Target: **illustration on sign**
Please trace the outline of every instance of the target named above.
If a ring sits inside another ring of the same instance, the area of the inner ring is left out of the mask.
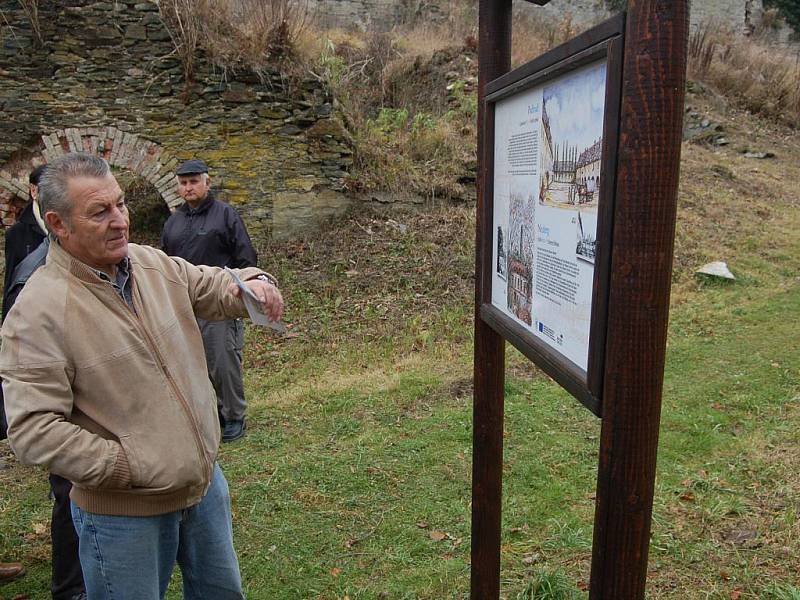
[[[539,338],[582,369],[587,370],[598,211],[600,193],[606,78],[606,61],[598,61],[538,87],[529,89],[495,103],[494,237],[494,271],[492,281],[492,304],[517,321]]]

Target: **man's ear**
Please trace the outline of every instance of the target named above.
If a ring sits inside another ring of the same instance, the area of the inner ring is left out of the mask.
[[[53,211],[49,211],[44,214],[44,219],[48,227],[58,239],[69,235],[70,230],[63,218],[60,215]]]

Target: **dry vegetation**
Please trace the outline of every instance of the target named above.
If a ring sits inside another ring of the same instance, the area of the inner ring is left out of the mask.
[[[433,198],[465,199],[473,195],[475,171],[477,60],[477,5],[463,0],[444,2],[445,18],[432,22],[411,15],[405,24],[386,33],[315,29],[307,3],[285,0],[160,0],[161,14],[171,33],[190,83],[199,49],[221,69],[249,69],[262,76],[271,70],[319,78],[330,84],[356,147],[356,160],[347,182],[351,191],[372,194],[379,192]],[[719,27],[705,26],[692,32],[689,50],[689,77],[703,84],[733,106],[794,126],[800,122],[800,55],[797,49],[775,47],[768,42],[769,19],[774,15],[769,11],[764,29],[747,39]],[[579,33],[569,14],[559,23],[539,21],[530,12],[520,11],[515,17],[511,64],[516,67]]]
[[[474,166],[477,65],[477,17],[473,4],[451,1],[448,19],[438,23],[412,24],[383,35],[335,32],[315,37],[325,43],[314,59],[312,45],[305,48],[313,72],[329,80],[344,108],[356,140],[357,159],[350,186],[359,191],[411,192],[428,197],[462,198],[470,192]],[[777,47],[770,43],[767,30],[746,39],[723,29],[706,26],[693,31],[690,42],[689,78],[701,82],[725,104],[795,127],[800,123],[800,55],[797,48]],[[560,23],[543,23],[525,12],[515,16],[511,66],[518,66],[580,33],[568,14]]]
[[[796,127],[800,121],[800,46],[786,48],[770,44],[763,32],[749,38],[742,38],[723,28],[704,26],[692,33],[689,45],[689,77],[708,84],[717,92],[739,106],[755,114],[760,114]]]
[[[356,140],[356,162],[350,183],[353,191],[368,192],[383,190],[395,193],[411,193],[428,198],[464,199],[473,193],[476,162],[475,152],[477,103],[477,5],[467,2],[451,2],[448,7],[448,17],[439,22],[414,22],[385,34],[330,31],[318,38],[324,42],[311,70],[330,83],[343,107]],[[521,15],[516,19],[512,62],[515,66],[572,37],[576,31],[569,17],[560,23],[545,23]]]
[[[172,38],[176,53],[183,66],[185,80],[189,86],[193,80],[196,63],[201,50],[212,63],[224,69],[247,69],[259,75],[271,70],[290,70],[302,62],[297,53],[298,42],[307,25],[308,13],[306,3],[301,0],[158,0],[161,17]]]

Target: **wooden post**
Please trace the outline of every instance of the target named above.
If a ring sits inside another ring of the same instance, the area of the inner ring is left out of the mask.
[[[484,322],[479,314],[482,302],[483,278],[491,276],[491,251],[486,251],[490,245],[482,243],[483,224],[492,219],[490,198],[486,194],[486,171],[493,141],[484,138],[486,119],[483,100],[487,83],[510,70],[512,0],[480,0],[479,13],[478,147],[476,251],[473,431],[471,573],[471,600],[498,600],[500,585],[500,553],[505,349],[504,339]]]
[[[645,591],[667,331],[684,100],[688,22],[688,0],[629,0],[625,42],[616,199],[602,410],[602,422],[590,594],[590,600],[641,600]]]

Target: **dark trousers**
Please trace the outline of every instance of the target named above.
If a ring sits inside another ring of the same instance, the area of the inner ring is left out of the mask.
[[[247,405],[244,395],[242,363],[242,352],[244,340],[243,323],[241,319],[225,321],[208,321],[197,319],[204,345],[209,375],[217,396],[218,409],[224,421],[239,420],[244,419]]]
[[[52,493],[54,497],[51,526],[52,552],[52,569],[51,592],[54,600],[69,600],[84,590],[84,585],[78,553],[78,539],[72,519],[69,495],[72,486],[71,482],[57,475],[50,474],[49,479]]]

